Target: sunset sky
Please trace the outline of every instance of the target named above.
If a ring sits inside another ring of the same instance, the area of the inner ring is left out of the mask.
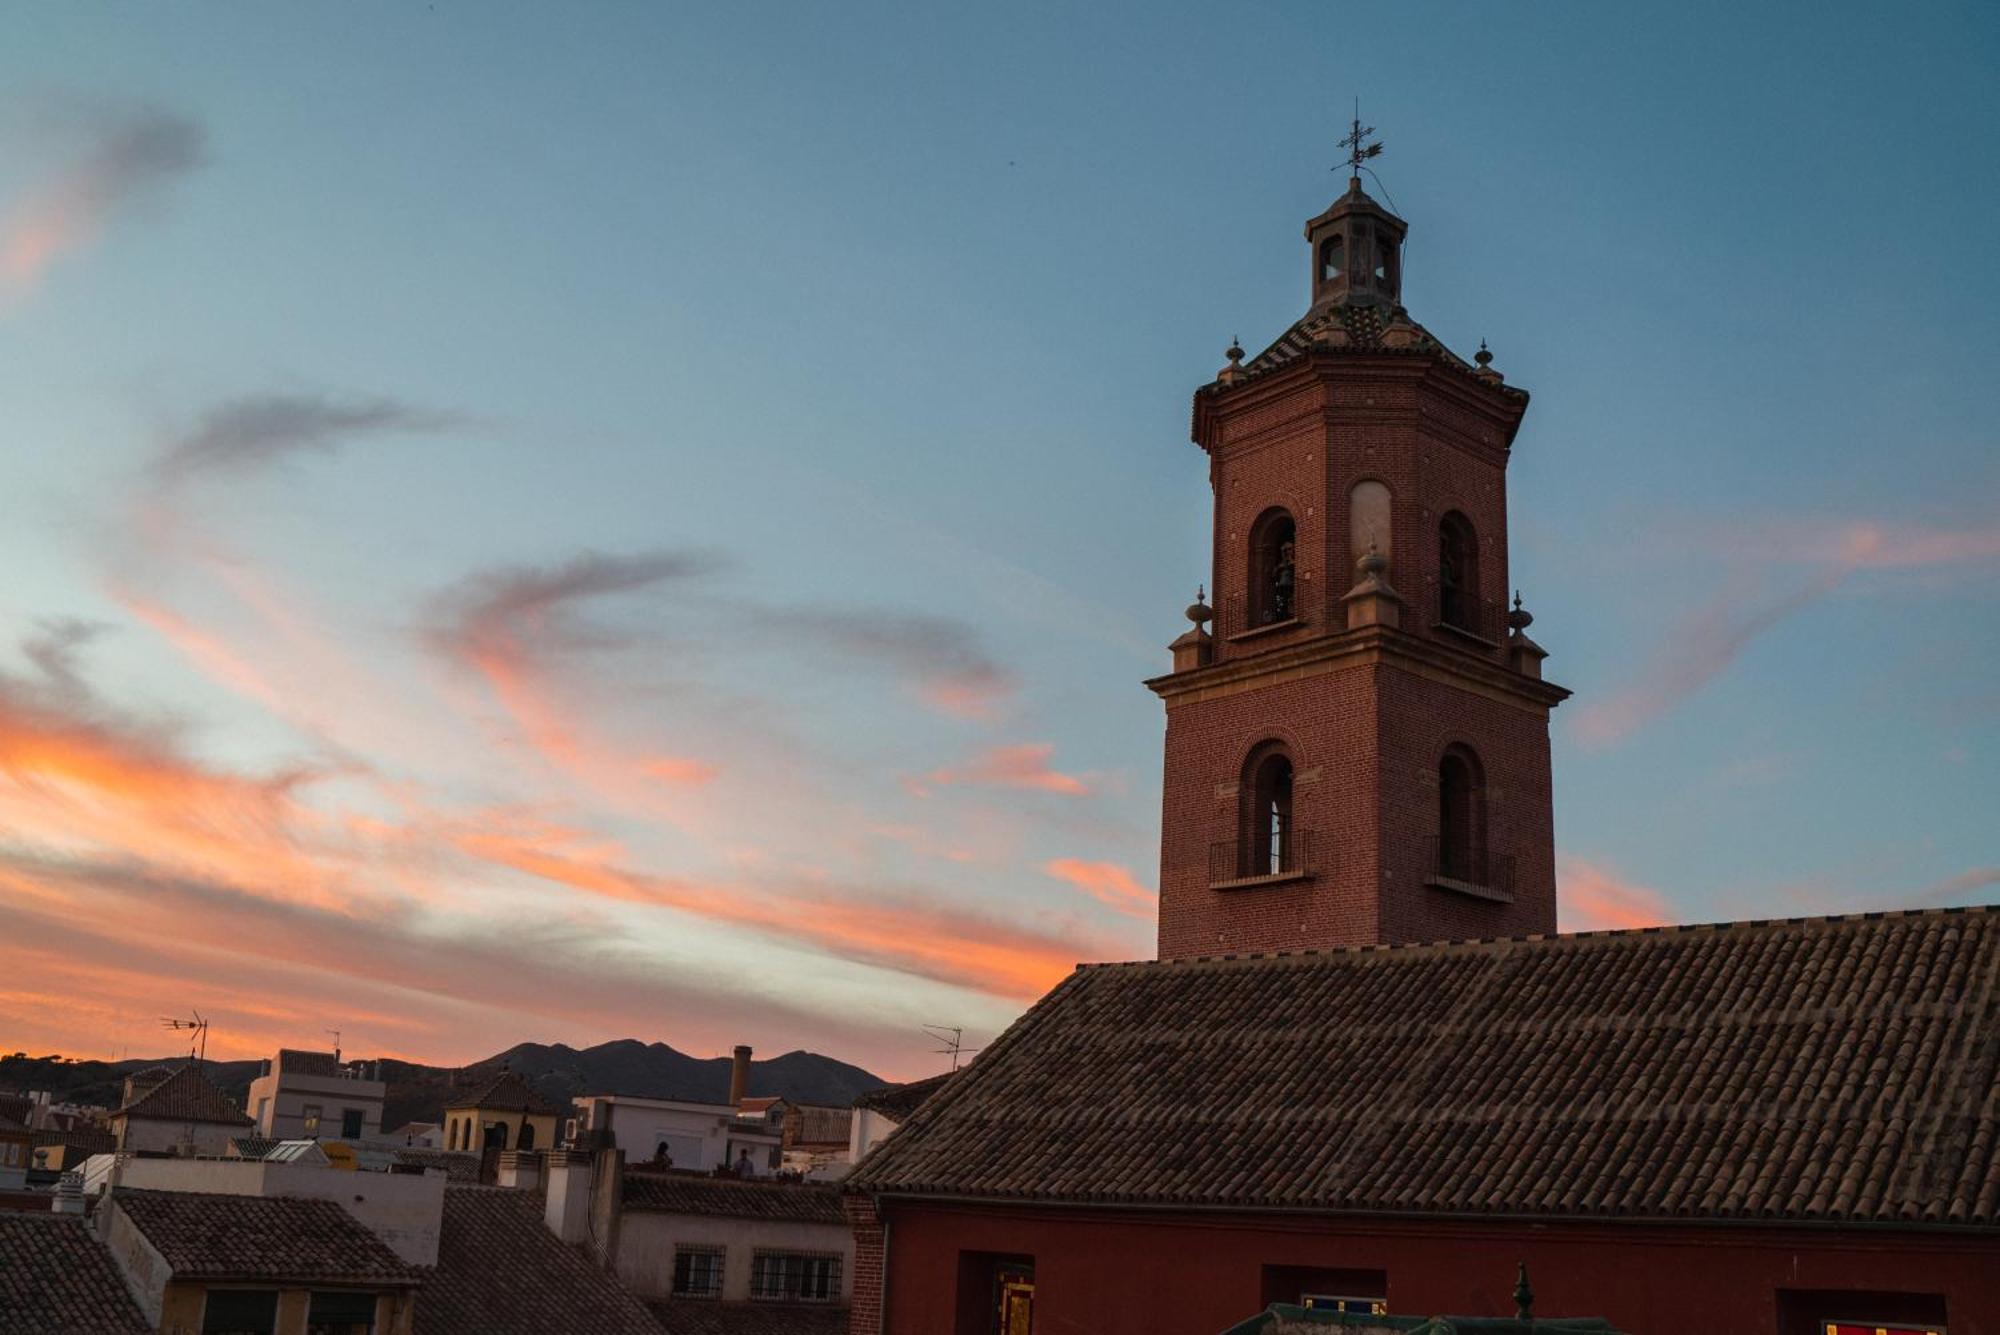
[[[1834,6],[1746,20],[1735,5],[849,6],[438,3],[18,7],[0,57],[0,1050],[148,1057],[173,1049],[158,1017],[201,1009],[222,1057],[342,1041],[350,1053],[461,1063],[521,1041],[663,1040],[692,1053],[812,1048],[903,1078],[937,1069],[922,1024],[960,1025],[980,1044],[1079,961],[1151,954],[1162,714],[1146,689],[1207,566],[1208,490],[1187,407],[1235,334],[1255,354],[1305,308],[1303,221],[1330,202],[1352,97],[1386,142],[1380,183],[1410,227],[1405,298],[1414,316],[1464,354],[1489,339],[1501,371],[1535,395],[1510,468],[1514,571],[1569,701],[1554,724],[1558,847],[1566,929],[2000,899],[2000,311],[2000,19],[1990,5]]]

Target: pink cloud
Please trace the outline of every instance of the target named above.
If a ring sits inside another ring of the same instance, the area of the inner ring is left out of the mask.
[[[1739,579],[1722,580],[1723,591],[1666,630],[1629,684],[1580,705],[1571,713],[1575,736],[1587,747],[1600,748],[1619,743],[1679,705],[1726,671],[1757,638],[1842,586],[1856,572],[1941,568],[2000,559],[2000,526],[1959,528],[1866,521],[1775,520],[1741,525],[1717,540],[1731,556],[1750,556],[1761,562],[1817,566],[1818,572],[1797,588],[1775,598],[1759,600],[1746,594]]]
[[[904,785],[915,795],[924,796],[933,787],[954,786],[990,787],[1047,792],[1067,796],[1088,796],[1093,790],[1088,778],[1055,770],[1049,764],[1056,748],[1053,743],[1040,742],[999,746],[985,749],[963,765],[940,768]]]
[[[1128,869],[1117,863],[1059,857],[1044,864],[1044,872],[1081,890],[1117,912],[1140,918],[1150,918],[1157,912],[1157,894],[1143,886]]]
[[[158,111],[144,111],[100,119],[89,128],[80,152],[47,177],[29,186],[0,220],[0,293],[17,293],[30,289],[61,254],[93,243],[112,219],[136,200],[200,165],[204,150],[202,127],[184,118]]]
[[[1573,855],[1559,855],[1557,861],[1560,930],[1567,932],[1632,929],[1666,924],[1674,920],[1674,914],[1663,896],[1655,890],[1623,879],[1607,866]]]

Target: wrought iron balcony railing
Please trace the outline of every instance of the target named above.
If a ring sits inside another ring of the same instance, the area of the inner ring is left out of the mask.
[[[1514,859],[1512,855],[1494,854],[1482,848],[1465,848],[1461,842],[1432,836],[1429,843],[1431,878],[1490,891],[1511,897],[1514,890]]]
[[[1211,885],[1276,878],[1310,875],[1318,870],[1314,854],[1313,832],[1309,830],[1290,830],[1274,839],[1218,841],[1210,846],[1209,880]]]

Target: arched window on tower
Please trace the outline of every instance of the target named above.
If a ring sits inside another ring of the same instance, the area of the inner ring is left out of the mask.
[[[1336,235],[1326,239],[1321,243],[1319,253],[1321,281],[1326,282],[1337,280],[1341,275],[1345,260],[1343,237]]]
[[[1265,742],[1252,751],[1246,761],[1242,778],[1243,805],[1240,814],[1240,838],[1233,843],[1231,865],[1219,869],[1217,878],[1277,876],[1302,870],[1302,842],[1293,817],[1294,766],[1291,757],[1280,742]]]
[[[1296,597],[1296,526],[1290,514],[1280,508],[1264,512],[1251,530],[1248,602],[1251,628],[1292,620],[1297,616]]]
[[[1468,747],[1454,746],[1445,752],[1438,770],[1439,820],[1437,875],[1453,880],[1483,886],[1491,883],[1485,842],[1486,834],[1485,791],[1482,767],[1476,755]]]
[[[485,1131],[483,1149],[505,1151],[508,1147],[508,1125],[504,1122],[496,1122],[486,1127]]]
[[[1480,619],[1477,539],[1472,526],[1463,514],[1453,511],[1444,515],[1439,528],[1439,620],[1442,624],[1477,634],[1484,633]]]
[[[1374,274],[1378,291],[1393,294],[1397,284],[1397,254],[1395,238],[1389,232],[1381,232],[1376,235],[1375,248],[1375,269]]]
[[[532,1150],[535,1146],[535,1129],[532,1121],[524,1117],[517,1139],[516,1146],[518,1150]]]

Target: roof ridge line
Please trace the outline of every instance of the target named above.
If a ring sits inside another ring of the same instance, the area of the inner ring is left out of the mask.
[[[1509,936],[1288,948],[1159,959],[1116,960],[1077,963],[1072,974],[1095,970],[1259,961],[1283,958],[1333,957],[1378,952],[1431,950],[1534,943],[1566,943],[1576,941],[1651,936],[1698,931],[1763,928],[1794,925],[2000,913],[2000,905],[1978,904],[1854,911],[1834,914],[1702,921],[1623,928],[1592,929],[1578,932],[1535,933]]]

